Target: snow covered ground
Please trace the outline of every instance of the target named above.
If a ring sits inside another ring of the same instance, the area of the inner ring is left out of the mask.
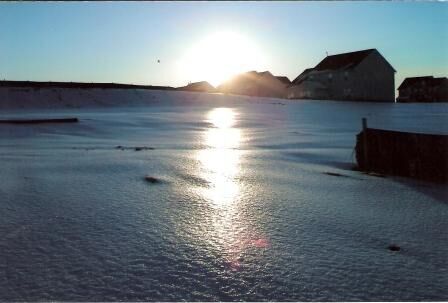
[[[370,127],[410,131],[448,134],[448,104],[401,104],[301,101],[168,91],[43,89],[38,92],[0,89],[0,118],[29,117],[78,117],[81,122],[72,124],[0,125],[0,208],[0,300],[117,301],[242,300],[345,301],[448,300],[448,190],[446,186],[395,177],[380,178],[353,171],[355,135],[361,130],[361,117],[367,117]],[[145,182],[145,174],[161,179],[158,183]],[[397,253],[387,249],[392,243],[402,247]],[[134,147],[154,147],[136,152]]]

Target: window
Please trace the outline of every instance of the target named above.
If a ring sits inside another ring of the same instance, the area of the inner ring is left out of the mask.
[[[346,97],[350,97],[352,92],[351,93],[351,88],[345,88],[344,90],[344,94]]]

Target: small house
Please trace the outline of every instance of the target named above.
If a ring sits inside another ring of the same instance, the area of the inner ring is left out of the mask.
[[[432,76],[424,76],[422,77],[410,77],[405,79],[398,88],[399,94],[397,101],[402,103],[409,102],[448,102],[448,79],[445,77],[435,78]]]

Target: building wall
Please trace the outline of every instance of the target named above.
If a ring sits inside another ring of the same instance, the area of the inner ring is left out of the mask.
[[[433,88],[428,81],[421,80],[411,85],[413,86],[408,86],[399,90],[399,96],[397,99],[398,102],[430,102],[433,97]]]
[[[290,86],[287,90],[286,98],[290,99],[328,99],[328,89],[321,83],[315,80],[306,80],[297,85]]]
[[[328,88],[328,92],[326,98],[336,100],[349,100],[350,98],[353,79],[351,75],[346,77],[346,74],[352,74],[347,71],[335,71],[329,70],[315,76]],[[351,91],[347,91],[348,88]]]
[[[411,95],[412,91],[411,91],[410,87],[406,87],[406,88],[399,89],[399,94],[397,98],[397,102],[405,103],[413,101],[411,99]]]
[[[353,70],[354,81],[353,83],[354,93],[353,98],[361,100],[372,101],[395,102],[395,73],[391,67],[387,64],[378,52],[373,52],[358,65]]]
[[[286,97],[289,99],[303,99],[307,98],[304,93],[304,89],[302,84],[298,84],[300,85],[293,85],[288,88],[287,91]]]
[[[441,85],[437,88],[437,90],[435,94],[435,100],[438,102],[448,102],[448,79],[445,79]]]

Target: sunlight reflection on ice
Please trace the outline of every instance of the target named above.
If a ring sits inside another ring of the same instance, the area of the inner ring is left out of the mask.
[[[218,247],[225,259],[231,270],[240,270],[242,257],[249,247],[264,248],[269,246],[268,240],[253,230],[246,217],[247,213],[241,204],[242,184],[239,178],[241,174],[241,156],[242,152],[239,148],[242,140],[242,131],[235,127],[237,114],[234,110],[227,108],[217,108],[208,113],[207,120],[213,125],[204,135],[205,149],[198,152],[198,159],[201,165],[201,176],[209,182],[209,186],[201,189],[201,195],[208,201],[213,209],[211,224],[204,235],[210,243],[218,243]]]
[[[236,149],[239,147],[241,138],[241,130],[232,127],[235,123],[235,112],[227,108],[218,108],[211,111],[208,115],[208,121],[212,123],[215,127],[209,129],[205,135],[205,144],[209,147],[201,151],[198,156],[201,163],[204,174],[204,178],[210,182],[211,186],[204,191],[205,196],[216,205],[228,204],[233,202],[239,192],[239,186],[235,179],[238,176],[240,168],[240,152]]]

